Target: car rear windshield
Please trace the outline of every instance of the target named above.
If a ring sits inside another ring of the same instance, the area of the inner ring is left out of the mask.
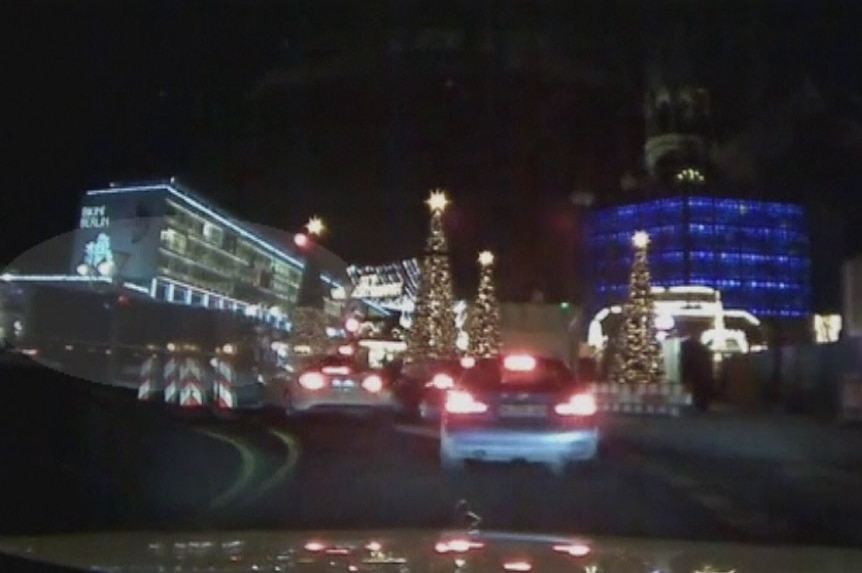
[[[546,359],[537,359],[536,367],[529,371],[511,371],[504,369],[501,361],[496,360],[479,362],[473,367],[466,370],[461,378],[462,384],[470,387],[488,389],[494,388],[507,389],[515,388],[524,390],[545,391],[558,390],[575,383],[575,375],[562,361]]]

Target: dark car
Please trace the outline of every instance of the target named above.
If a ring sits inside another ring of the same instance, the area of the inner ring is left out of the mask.
[[[457,359],[416,362],[405,364],[398,375],[395,390],[395,394],[399,410],[402,415],[409,419],[435,420],[439,418],[439,414],[443,404],[446,391],[452,388],[464,369],[461,360]]]

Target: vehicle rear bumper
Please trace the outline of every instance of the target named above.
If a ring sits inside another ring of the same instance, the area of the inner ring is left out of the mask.
[[[597,455],[599,436],[598,428],[570,430],[541,430],[475,429],[449,429],[444,427],[441,432],[441,454],[453,459],[470,459],[492,461],[514,461],[518,460],[541,463],[554,463],[592,459]]]
[[[369,393],[343,394],[323,392],[317,394],[296,393],[293,398],[293,407],[297,412],[320,411],[336,412],[338,411],[353,412],[365,410],[374,411],[379,410],[386,411],[395,409],[395,403],[390,393],[373,394]]]

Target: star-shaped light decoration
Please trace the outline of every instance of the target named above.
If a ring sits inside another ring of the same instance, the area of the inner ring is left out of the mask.
[[[433,212],[443,212],[449,203],[449,201],[444,191],[440,190],[433,190],[430,195],[429,198],[426,202]]]
[[[321,236],[325,230],[325,226],[321,218],[317,216],[312,216],[309,220],[305,227],[307,231],[310,235],[317,236]]]
[[[486,250],[479,254],[478,261],[481,266],[488,266],[494,263],[494,254],[490,251]]]
[[[639,249],[643,249],[647,247],[650,241],[649,235],[643,231],[637,231],[633,236],[632,242],[635,247]]]

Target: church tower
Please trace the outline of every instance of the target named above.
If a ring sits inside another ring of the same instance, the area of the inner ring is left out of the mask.
[[[710,95],[694,57],[696,27],[689,26],[679,19],[664,19],[652,23],[649,33],[652,39],[646,67],[644,112],[646,139],[644,147],[644,159],[649,177],[662,185],[688,184],[697,185],[705,183],[708,176],[708,150],[710,130]]]

